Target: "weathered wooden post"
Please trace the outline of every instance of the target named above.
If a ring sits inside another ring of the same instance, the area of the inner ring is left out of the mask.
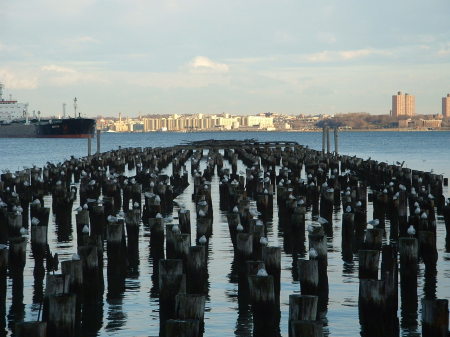
[[[165,260],[159,260],[159,287],[160,309],[160,334],[164,334],[164,328],[166,320],[175,318],[175,298],[177,294],[182,293],[180,294],[186,293],[186,278],[184,273],[183,275],[183,261],[176,259],[167,259]]]
[[[96,153],[99,154],[100,154],[101,150],[100,152],[101,142],[101,130],[99,129],[97,129],[96,132],[97,149]]]
[[[401,308],[402,316],[406,319],[416,320],[417,318],[418,301],[417,294],[418,257],[418,242],[416,238],[412,237],[400,237],[399,242],[400,268],[400,279],[401,301]]]
[[[292,321],[302,320],[307,321],[315,321],[317,316],[317,307],[318,297],[310,295],[289,295],[289,324],[288,328],[289,336],[292,336],[291,325]]]
[[[304,295],[318,295],[319,291],[318,292],[319,280],[318,262],[316,259],[308,260],[303,259],[299,259],[297,262],[298,273],[299,277],[301,294]]]
[[[75,333],[76,297],[74,294],[61,294],[59,295],[53,295],[49,297],[49,301],[48,330],[48,337],[57,337],[61,336],[74,337]]]
[[[92,139],[90,135],[88,138],[88,156],[91,156],[91,149]]]
[[[378,269],[380,253],[378,250],[359,250],[359,279],[378,279]]]
[[[276,303],[274,287],[273,276],[267,274],[266,270],[260,270],[256,276],[248,276],[249,290],[252,307],[254,325],[253,334],[255,336],[276,336],[277,318],[280,314],[276,312]]]
[[[293,337],[323,337],[323,325],[321,322],[317,321],[311,321],[293,320],[292,322],[291,320],[291,325],[290,336]]]
[[[199,332],[198,336],[202,336],[204,329],[205,297],[204,295],[192,294],[177,294],[175,300],[175,307],[176,317],[181,320],[199,320]]]
[[[6,328],[6,324],[5,320],[6,316],[6,307],[7,285],[7,280],[8,262],[9,252],[7,246],[4,244],[0,244],[0,328],[2,332]]]
[[[334,127],[334,139],[335,151],[335,155],[337,156],[339,152],[338,149],[338,139],[339,141],[338,127]]]
[[[448,299],[422,299],[422,337],[447,337],[449,328],[449,318]]]
[[[29,321],[29,322],[16,323],[15,328],[15,336],[18,337],[47,337],[47,322],[38,322],[40,321],[33,322]]]

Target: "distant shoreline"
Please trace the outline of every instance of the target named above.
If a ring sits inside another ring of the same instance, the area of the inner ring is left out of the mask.
[[[236,129],[234,130],[199,130],[179,131],[175,130],[159,131],[145,131],[133,132],[129,131],[121,132],[112,132],[102,131],[102,133],[110,133],[114,134],[133,133],[208,133],[212,132],[216,133],[239,132],[276,132],[299,133],[321,133],[323,129],[311,130],[274,130],[252,129],[240,130]],[[392,128],[387,128],[385,129],[339,129],[339,132],[449,132],[450,129],[414,129]],[[330,132],[333,132],[334,128],[330,128]]]

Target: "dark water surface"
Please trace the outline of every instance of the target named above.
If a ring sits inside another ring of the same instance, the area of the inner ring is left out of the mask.
[[[252,331],[251,316],[247,313],[238,314],[237,292],[238,286],[230,277],[233,252],[225,214],[219,210],[218,178],[214,176],[212,187],[212,194],[214,210],[213,234],[210,239],[208,268],[209,274],[209,289],[205,317],[205,336],[250,336]],[[340,134],[339,153],[390,162],[404,161],[407,167],[429,171],[450,176],[450,132],[348,132]],[[159,331],[158,299],[151,296],[153,262],[149,253],[149,234],[141,226],[140,239],[140,270],[126,279],[125,292],[120,297],[108,298],[108,289],[105,290],[103,307],[98,317],[98,330],[93,330],[91,336],[157,336]],[[329,336],[358,336],[360,332],[358,313],[358,270],[357,259],[351,264],[345,264],[341,257],[341,211],[334,213],[334,236],[328,240],[328,272],[330,291],[325,330]],[[321,133],[246,132],[208,133],[165,133],[138,134],[102,134],[102,151],[124,147],[152,147],[176,145],[188,140],[219,139],[239,139],[254,138],[261,141],[293,141],[317,149],[321,148]],[[0,139],[0,169],[16,170],[35,164],[41,167],[48,161],[57,163],[73,155],[79,157],[87,154],[87,140],[72,139]],[[293,279],[293,256],[285,251],[283,234],[278,228],[278,214],[275,200],[273,224],[268,234],[269,245],[282,247],[281,298],[281,331],[283,336],[287,336],[288,299],[290,294],[299,293],[299,283]],[[438,251],[436,297],[450,299],[450,253],[445,251],[445,226],[440,216],[437,225],[437,245]],[[35,292],[33,274],[34,262],[28,245],[27,250],[27,260],[24,272],[24,293],[22,310],[25,320],[35,320],[38,314],[39,304],[32,301]],[[49,243],[52,251],[58,252],[61,260],[68,258],[76,251],[75,219],[68,237],[58,235],[53,220],[49,222]],[[408,323],[404,323],[399,310],[402,336],[420,336],[420,311],[417,317],[409,317]],[[195,228],[195,209],[190,197],[193,190],[192,183],[177,200],[191,210],[191,222]],[[419,306],[424,290],[424,267],[421,263],[418,282]],[[8,280],[6,311],[11,321],[12,287],[11,280]],[[46,206],[51,205],[51,196],[45,199]],[[368,219],[371,219],[372,207],[369,203]],[[448,195],[448,188],[444,187],[445,194]],[[92,146],[95,151],[95,139]],[[206,166],[202,163],[201,170]]]

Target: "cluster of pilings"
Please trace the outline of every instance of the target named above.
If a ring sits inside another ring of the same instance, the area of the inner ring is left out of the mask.
[[[329,298],[327,238],[332,237],[334,225],[342,226],[342,259],[346,262],[359,261],[359,315],[362,336],[399,336],[400,325],[397,313],[399,307],[405,318],[417,316],[419,300],[417,290],[419,263],[425,264],[425,292],[421,300],[423,336],[448,336],[448,300],[436,298],[435,276],[437,272],[436,221],[438,215],[444,216],[447,231],[446,244],[450,248],[450,208],[443,194],[443,177],[430,173],[354,157],[312,150],[297,144],[280,142],[265,143],[248,141],[207,141],[166,148],[137,148],[121,149],[79,159],[72,158],[64,162],[0,175],[0,329],[6,330],[6,279],[11,278],[13,304],[10,327],[15,336],[80,336],[97,323],[92,319],[101,305],[106,280],[109,299],[124,293],[126,275],[139,267],[139,231],[143,227],[150,232],[150,256],[153,262],[151,296],[159,297],[160,336],[202,336],[205,331],[204,313],[208,290],[208,246],[213,230],[212,177],[218,174],[220,207],[227,215],[230,238],[234,251],[232,274],[238,285],[239,308],[251,308],[254,336],[280,336],[281,247],[271,245],[268,236],[275,203],[278,208],[278,222],[284,233],[284,249],[293,253],[293,274],[300,284],[299,294],[289,295],[289,336],[322,336]],[[28,243],[34,258],[35,299],[41,308],[36,321],[23,322],[23,274]],[[59,261],[58,252],[51,252],[47,240],[50,211],[54,214],[56,236],[62,240],[68,239],[75,211],[77,250],[69,260]],[[191,212],[182,204],[178,211],[178,223],[173,223],[174,200],[189,186],[188,159],[193,183],[192,201],[195,206],[195,230],[191,223]],[[342,221],[333,224],[333,212],[342,208]],[[368,202],[373,203],[373,213],[368,221]],[[51,205],[45,205],[44,198],[51,194]],[[172,171],[170,176],[162,171],[170,166]],[[238,162],[245,166],[245,171],[238,171]],[[200,170],[201,160],[206,168]],[[310,248],[304,248],[307,239]]]

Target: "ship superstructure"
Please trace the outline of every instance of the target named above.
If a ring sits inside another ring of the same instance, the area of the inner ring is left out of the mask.
[[[28,114],[28,103],[21,103],[11,98],[8,100],[3,99],[3,92],[4,86],[0,82],[0,138],[22,138],[27,137],[31,138],[35,137],[46,138],[86,138],[93,137],[95,130],[95,119],[83,118],[80,116],[73,118],[65,118],[65,103],[63,106],[63,118],[47,119],[41,119],[40,110],[37,114],[33,111],[31,118]],[[76,117],[77,100],[75,97],[74,102],[75,115]]]
[[[5,123],[11,122],[15,120],[22,120],[27,118],[28,114],[28,103],[18,103],[18,101],[11,98],[8,100],[3,99],[3,93],[4,85],[0,82],[0,122],[7,122]]]

